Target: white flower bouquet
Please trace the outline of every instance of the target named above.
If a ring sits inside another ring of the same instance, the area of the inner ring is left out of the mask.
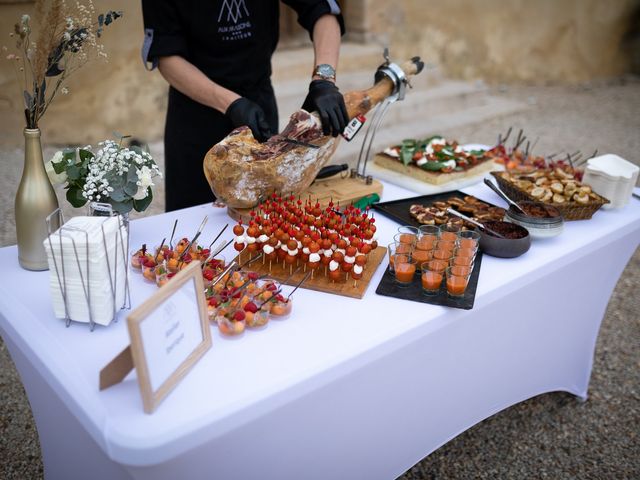
[[[123,214],[133,210],[142,212],[149,206],[153,198],[152,190],[154,177],[162,175],[158,167],[149,152],[137,146],[125,147],[111,139],[99,143],[100,149],[94,154],[90,146],[76,149],[67,149],[56,153],[52,159],[44,164],[52,184],[66,184],[66,197],[73,207],[81,207],[90,201],[109,203],[116,212]]]

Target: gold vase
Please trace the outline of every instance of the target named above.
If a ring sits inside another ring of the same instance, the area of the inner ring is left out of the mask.
[[[48,264],[43,242],[47,235],[46,217],[59,207],[57,198],[44,167],[41,143],[40,139],[41,133],[39,129],[24,129],[25,143],[25,157],[23,173],[15,199],[15,219],[19,262],[22,267],[29,270],[48,270]],[[51,226],[53,230],[58,228],[57,222]]]

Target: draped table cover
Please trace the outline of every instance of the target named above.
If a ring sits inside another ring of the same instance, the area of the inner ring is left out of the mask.
[[[72,324],[69,328],[53,315],[48,286],[48,272],[29,272],[18,267],[16,246],[0,249],[0,331],[24,383],[37,426],[47,478],[136,479],[360,478],[393,479],[437,448],[480,421],[512,405],[542,393],[562,390],[586,399],[598,331],[612,290],[640,240],[640,201],[634,198],[621,210],[598,211],[590,221],[568,222],[561,237],[534,241],[528,253],[516,259],[483,258],[474,309],[466,311],[379,296],[374,293],[387,262],[378,268],[363,300],[299,289],[295,294],[293,315],[285,321],[272,320],[264,331],[248,331],[239,339],[225,339],[212,327],[213,347],[151,416],[143,412],[135,371],[122,383],[102,392],[98,391],[98,371],[129,343],[124,311],[117,323],[90,331],[86,324]],[[131,249],[161,243],[178,217],[177,236],[192,236],[205,215],[209,218],[201,239],[212,239],[225,223],[231,223],[224,209],[204,205],[131,222]],[[132,306],[138,305],[157,289],[137,274],[131,274]],[[390,243],[398,224],[376,214],[380,245]],[[477,185],[464,190],[499,206],[503,202],[484,186]],[[410,191],[384,183],[384,201],[416,195]]]

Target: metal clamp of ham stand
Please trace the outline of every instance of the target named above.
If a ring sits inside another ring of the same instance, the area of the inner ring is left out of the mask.
[[[388,48],[385,48],[383,55],[386,62],[379,66],[375,74],[375,83],[387,78],[391,80],[394,86],[391,95],[382,102],[376,106],[371,120],[367,128],[360,151],[356,168],[351,170],[350,174],[351,178],[360,178],[365,180],[366,184],[371,184],[373,180],[372,176],[366,174],[366,168],[370,157],[372,145],[378,130],[387,111],[390,105],[398,101],[404,100],[407,86],[411,87],[407,76],[400,66],[390,61]],[[414,57],[413,61],[419,61],[418,57]]]

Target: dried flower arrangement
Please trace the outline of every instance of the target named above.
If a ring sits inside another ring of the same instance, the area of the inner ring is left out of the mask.
[[[65,83],[71,74],[91,60],[101,58],[106,60],[107,56],[100,41],[104,28],[122,16],[122,11],[111,11],[97,15],[91,0],[84,4],[77,1],[72,5],[64,0],[36,0],[34,22],[29,15],[23,15],[10,34],[16,40],[14,53],[6,53],[11,50],[6,46],[2,47],[7,59],[14,65],[18,81],[23,87],[26,127],[30,129],[38,128],[38,123],[58,93],[64,94],[69,93]],[[37,36],[32,29],[32,23],[36,26]]]

